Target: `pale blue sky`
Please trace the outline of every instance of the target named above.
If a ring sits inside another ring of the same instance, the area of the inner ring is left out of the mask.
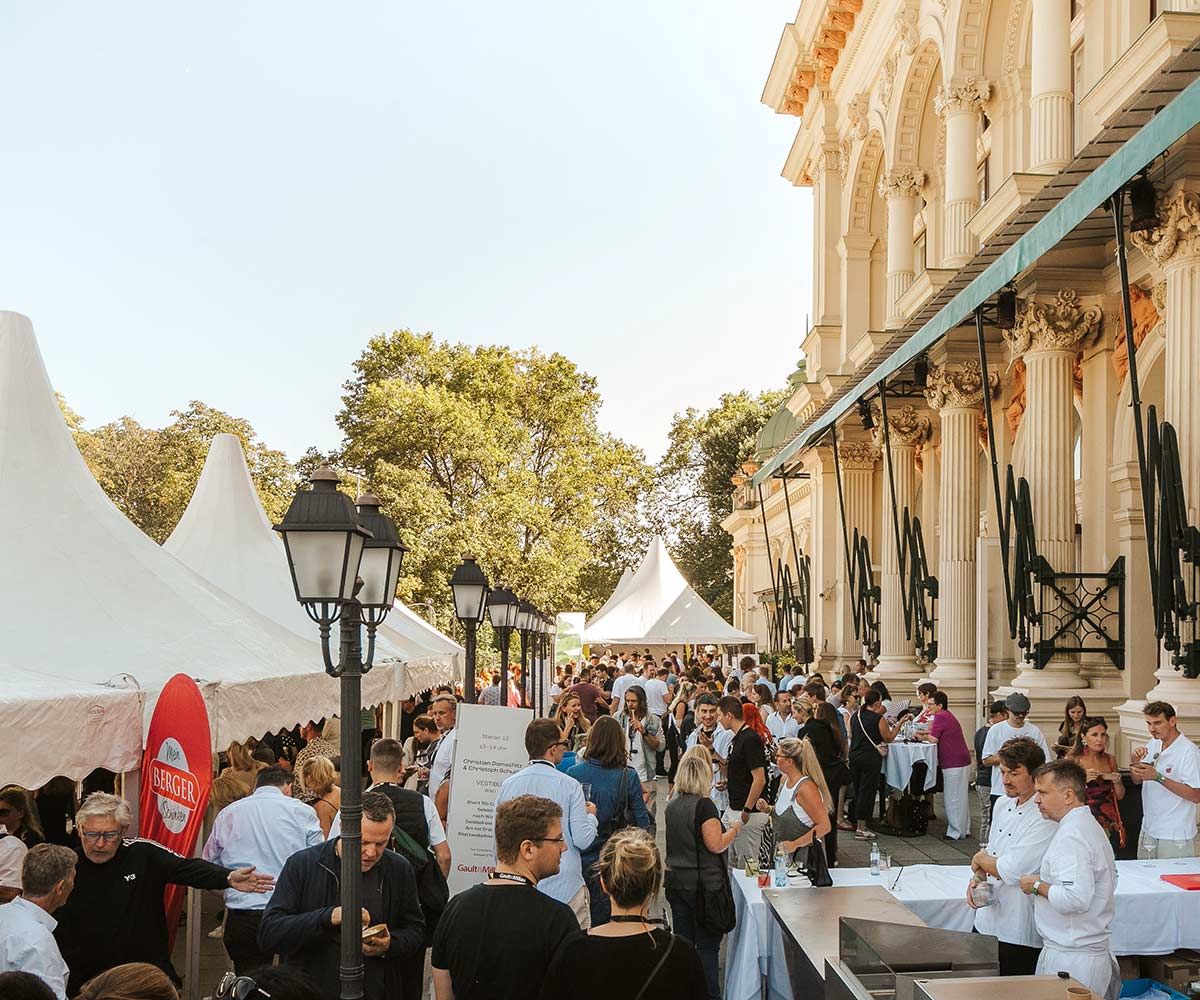
[[[673,411],[709,405],[724,390],[778,386],[795,365],[810,299],[811,198],[778,177],[796,125],[758,103],[779,35],[798,0],[646,0],[577,5],[556,0],[385,2],[330,5],[305,2],[37,2],[0,5],[0,307],[31,315],[55,387],[94,425],[127,413],[154,427],[193,397],[248,418],[266,441],[295,457],[310,444],[331,449],[340,439],[334,420],[351,363],[373,333],[406,326],[447,339],[557,349],[597,376],[605,399],[601,426],[659,456]]]

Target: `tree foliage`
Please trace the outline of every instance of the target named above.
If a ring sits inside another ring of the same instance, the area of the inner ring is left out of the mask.
[[[597,429],[600,398],[594,379],[561,354],[439,342],[431,335],[402,330],[373,338],[354,366],[354,377],[347,383],[338,422],[345,438],[339,461],[362,473],[396,522],[409,549],[400,586],[401,599],[432,602],[442,623],[453,617],[448,578],[464,554],[476,555],[493,584],[501,581],[541,607],[554,610],[594,609],[607,597],[620,572],[619,548],[646,533],[638,521],[638,502],[650,483],[650,472],[640,451]]]
[[[697,593],[727,620],[732,620],[733,605],[731,539],[720,525],[732,510],[732,475],[753,455],[758,432],[790,394],[784,390],[752,394],[744,391],[722,395],[717,406],[703,412],[691,407],[674,417],[666,450],[647,506],[650,523],[665,536],[672,556]]]
[[[147,428],[128,416],[90,430],[60,396],[59,403],[79,449],[93,475],[115,505],[146,534],[161,543],[170,535],[190,500],[203,467],[212,438],[219,433],[232,433],[241,440],[252,479],[269,519],[280,520],[294,493],[297,479],[295,469],[283,453],[261,443],[249,422],[193,400],[185,410],[172,411],[173,421],[162,429]]]

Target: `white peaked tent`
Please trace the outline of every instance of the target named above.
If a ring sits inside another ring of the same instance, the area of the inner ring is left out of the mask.
[[[590,643],[621,643],[653,645],[676,645],[686,643],[722,644],[748,644],[756,641],[754,636],[736,629],[727,623],[693,591],[671,559],[661,536],[655,536],[642,563],[622,588],[620,584],[612,597],[586,627],[583,641]]]
[[[215,436],[188,508],[163,548],[198,574],[269,619],[305,639],[316,640],[317,628],[296,600],[282,543],[266,516],[254,488],[239,439],[228,433]],[[397,603],[376,635],[375,664],[393,661],[399,666],[399,696],[407,696],[453,678],[461,647]]]
[[[325,675],[316,645],[267,619],[194,573],[134,526],[113,506],[85,466],[58,407],[28,318],[0,310],[0,567],[0,607],[4,608],[3,642],[0,646],[0,675],[20,690],[38,691],[30,671],[71,682],[46,690],[46,699],[0,701],[0,728],[28,743],[29,765],[59,773],[59,761],[86,731],[69,713],[69,701],[119,675],[129,675],[144,695],[148,712],[168,678],[179,672],[195,678],[207,702],[214,746],[338,712],[339,686]],[[395,698],[394,670],[374,670],[364,678],[364,701],[372,704]]]
[[[601,608],[588,619],[587,626],[597,620],[620,600],[626,586],[633,576],[633,570],[626,565],[615,588]]]

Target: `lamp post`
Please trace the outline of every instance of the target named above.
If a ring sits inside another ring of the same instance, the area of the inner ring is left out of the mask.
[[[512,630],[517,624],[519,609],[519,599],[510,589],[500,585],[490,591],[487,601],[487,610],[493,628],[499,637],[501,646],[501,659],[499,683],[499,702],[502,708],[508,706],[508,666],[509,648]]]
[[[456,615],[465,630],[465,657],[464,694],[467,703],[472,704],[476,703],[475,677],[476,663],[476,627],[484,619],[489,588],[487,578],[473,556],[467,555],[455,570],[450,580]]]
[[[545,696],[546,684],[546,654],[548,631],[548,616],[539,612],[537,623],[538,655],[538,668],[533,689],[537,714],[541,716],[546,714]]]
[[[362,883],[361,860],[361,741],[358,723],[362,711],[361,676],[372,667],[376,631],[392,606],[405,550],[390,519],[380,512],[378,499],[368,493],[359,498],[358,510],[348,496],[338,491],[339,476],[325,465],[310,476],[310,490],[298,490],[282,522],[274,527],[282,536],[296,597],[319,630],[325,670],[340,681],[341,771],[351,779],[344,783],[341,805],[341,849],[339,898],[343,914],[358,914],[361,910]],[[360,1000],[364,995],[361,926],[357,920],[347,919],[341,924],[340,1000]],[[336,664],[330,654],[331,627],[340,624],[340,647]],[[368,650],[364,661],[361,631],[367,625]]]
[[[521,667],[521,703],[523,707],[527,704],[529,656],[535,626],[536,610],[530,602],[522,600],[519,603],[516,626],[519,631]]]

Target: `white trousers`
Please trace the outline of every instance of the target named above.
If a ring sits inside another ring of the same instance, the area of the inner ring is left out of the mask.
[[[956,768],[942,769],[944,807],[947,820],[947,837],[951,839],[961,839],[970,835],[970,789],[972,768],[968,766]]]
[[[758,860],[764,832],[769,822],[767,814],[752,811],[749,815],[749,821],[741,828],[728,853],[730,867],[743,867],[747,858]],[[725,821],[727,827],[735,820],[740,819],[740,811],[726,810]]]
[[[1054,975],[1064,971],[1082,985],[1091,990],[1099,1000],[1117,1000],[1122,987],[1118,963],[1112,953],[1059,949],[1047,944],[1043,948],[1036,967],[1036,975]]]

